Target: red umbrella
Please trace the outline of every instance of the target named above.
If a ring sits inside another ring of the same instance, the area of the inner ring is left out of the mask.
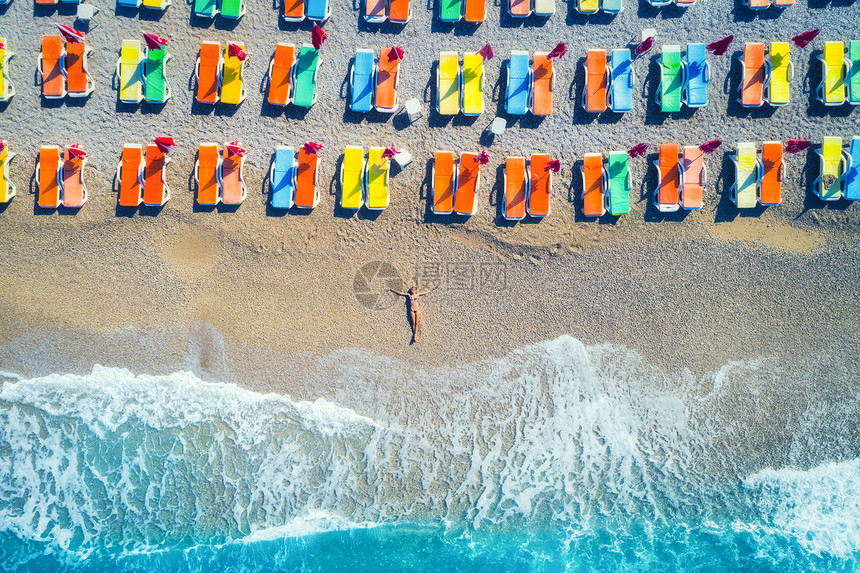
[[[490,158],[488,153],[486,150],[482,150],[475,159],[476,162],[478,162],[482,165],[489,163]]]
[[[560,160],[550,160],[545,168],[545,171],[551,171],[555,173],[559,172],[561,168]]]
[[[813,30],[807,31],[793,37],[792,40],[798,48],[804,48],[816,38],[820,34],[820,29],[815,29]]]
[[[714,54],[714,55],[719,56],[725,54],[729,46],[732,42],[734,38],[732,34],[722,39],[711,43],[707,44],[706,49]]]
[[[241,61],[245,61],[247,57],[246,53],[242,47],[234,43],[228,43],[228,53],[229,57],[233,57],[237,58]]]
[[[166,47],[168,43],[167,39],[148,33],[144,33],[143,35],[148,49],[162,49]]]
[[[67,148],[71,155],[75,158],[79,158],[81,159],[86,157],[87,153],[82,149],[81,144],[77,143],[74,143]]]
[[[390,147],[386,147],[382,154],[383,159],[384,158],[389,158],[387,159],[393,158],[396,154],[401,153],[393,146],[388,146]]]
[[[389,61],[393,61],[402,60],[404,56],[404,50],[397,46],[393,46],[388,53]]]
[[[58,29],[65,40],[70,43],[83,43],[84,41],[85,33],[68,26],[57,24]]]
[[[5,43],[2,41],[0,41],[0,49],[5,49]]]
[[[722,144],[722,140],[712,140],[707,142],[700,145],[699,148],[702,152],[710,154],[718,149]]]
[[[318,151],[322,150],[324,146],[321,144],[312,141],[308,141],[307,143],[303,145],[302,150],[307,154],[316,155]]]
[[[809,148],[812,144],[812,142],[807,140],[789,140],[785,147],[785,151],[790,154],[795,154],[805,150]]]
[[[7,144],[5,140],[1,139],[0,140],[0,153],[1,153],[7,148]]]
[[[478,54],[480,54],[484,60],[489,60],[494,57],[494,53],[493,49],[489,43],[483,46],[479,51],[478,49]]]
[[[558,57],[559,58],[563,57],[566,53],[566,45],[564,42],[560,42],[556,47],[546,56],[550,59]]]
[[[319,50],[322,46],[327,38],[328,38],[328,34],[318,25],[314,23],[312,30],[312,44],[315,49]]]
[[[650,50],[653,45],[654,40],[654,36],[650,36],[644,40],[639,44],[636,47],[634,51],[637,56],[645,53]]]
[[[643,156],[649,147],[649,143],[639,143],[628,150],[628,155],[632,158]]]
[[[228,155],[232,155],[245,156],[246,150],[239,144],[238,139],[234,141],[230,142],[226,145],[228,151]]]
[[[168,153],[170,150],[170,148],[176,145],[174,138],[166,136],[160,136],[153,139],[154,142],[158,148],[162,153]]]

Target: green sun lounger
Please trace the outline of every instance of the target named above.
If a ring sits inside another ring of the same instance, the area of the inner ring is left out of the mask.
[[[316,86],[316,79],[319,63],[319,51],[309,45],[302,45],[295,70],[294,87],[294,105],[301,107],[309,108],[313,106],[317,99]]]
[[[171,91],[166,77],[165,66],[170,57],[165,49],[148,49],[144,65],[144,81],[145,85],[144,94],[145,101],[151,103],[164,103],[171,97]]]
[[[609,154],[608,165],[609,189],[609,213],[616,216],[629,213],[630,209],[630,204],[629,197],[631,189],[630,178],[628,166],[628,155],[626,151],[614,151]]]
[[[848,53],[849,70],[848,83],[848,102],[853,105],[860,105],[860,40],[854,40],[849,42]]]
[[[455,22],[461,20],[462,6],[462,0],[438,0],[440,8],[439,20],[446,22]]]
[[[218,14],[217,4],[217,0],[194,0],[193,11],[196,16],[207,18],[213,18]]]
[[[681,108],[681,94],[684,83],[684,70],[681,61],[681,51],[679,45],[665,45],[660,58],[661,80],[656,96],[656,100],[662,111],[668,113],[679,112]]]
[[[221,0],[221,15],[223,18],[234,19],[240,19],[245,13],[246,9],[244,0]]]

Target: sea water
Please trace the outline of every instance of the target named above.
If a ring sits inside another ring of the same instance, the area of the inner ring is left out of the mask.
[[[283,395],[253,393],[232,383],[207,383],[187,372],[158,377],[98,366],[87,376],[57,374],[31,380],[15,377],[0,388],[0,568],[4,571],[593,571],[853,571],[860,556],[860,473],[857,394],[843,395],[815,377],[819,364],[793,369],[763,360],[731,364],[707,377],[663,373],[623,347],[587,347],[566,336],[473,365],[420,370],[365,351],[342,351],[320,360],[314,374],[345,390],[333,401],[297,402]],[[829,364],[828,381],[850,375]]]

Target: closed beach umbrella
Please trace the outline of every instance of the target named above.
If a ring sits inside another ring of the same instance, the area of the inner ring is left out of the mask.
[[[74,143],[68,147],[68,150],[73,157],[78,158],[84,158],[88,155],[83,149],[79,143]]]
[[[636,47],[634,51],[637,56],[645,53],[649,51],[653,45],[654,40],[654,36],[650,36],[644,40],[639,44]]]
[[[712,140],[707,142],[700,145],[699,148],[702,152],[710,154],[720,147],[722,144],[722,140]]]
[[[557,57],[559,58],[563,57],[566,53],[566,45],[564,42],[560,42],[551,52],[546,56],[551,59]]]
[[[560,160],[550,160],[545,167],[545,171],[551,171],[555,173],[559,172],[561,168]]]
[[[388,146],[390,147],[386,147],[382,154],[382,157],[387,158],[393,158],[396,154],[401,153],[393,146]]]
[[[166,47],[168,43],[168,40],[159,36],[149,33],[145,33],[143,34],[147,47],[150,49],[162,49]]]
[[[0,153],[1,153],[6,149],[7,145],[6,141],[2,139],[0,139]]]
[[[812,144],[812,142],[808,140],[788,140],[785,147],[785,152],[791,154],[795,154],[805,150],[809,148]]]
[[[62,36],[67,42],[72,43],[83,43],[84,41],[85,33],[68,26],[57,24],[57,26]]]
[[[234,43],[228,43],[228,55],[231,57],[235,57],[242,61],[246,61],[247,55],[243,48],[238,45]]]
[[[241,157],[245,155],[246,151],[239,143],[238,140],[227,143],[228,155],[237,155]]]
[[[491,60],[494,56],[494,52],[492,46],[488,43],[483,46],[478,52],[484,60]]]
[[[397,46],[394,46],[389,50],[388,55],[389,61],[393,61],[402,60],[404,56],[404,50]]]
[[[792,40],[798,48],[804,48],[816,38],[820,32],[820,28],[804,32],[793,37]]]
[[[314,23],[312,30],[312,44],[315,49],[319,50],[322,46],[327,38],[328,38],[328,34],[318,25]]]
[[[628,150],[628,155],[632,158],[643,156],[649,147],[649,143],[639,143]]]
[[[166,136],[154,137],[153,141],[162,153],[168,153],[170,150],[170,148],[176,145],[174,138]]]
[[[734,39],[733,34],[721,39],[711,43],[707,44],[706,49],[714,54],[714,55],[719,56],[725,54],[728,48]]]
[[[490,159],[488,152],[486,150],[482,150],[475,158],[475,161],[480,163],[482,165],[489,163]]]
[[[323,149],[323,145],[312,141],[308,141],[308,142],[304,144],[302,148],[305,153],[310,154],[316,154]]]

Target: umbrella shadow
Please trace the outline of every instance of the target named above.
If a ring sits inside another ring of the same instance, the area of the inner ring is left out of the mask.
[[[646,74],[642,84],[642,96],[645,101],[646,106],[645,125],[663,125],[669,114],[663,112],[661,107],[656,100],[656,94],[660,88],[661,80],[661,72],[659,62],[659,55],[654,54],[648,58],[648,73]]]
[[[735,171],[735,164],[731,157],[732,153],[728,152],[722,153],[722,161],[719,173],[714,183],[715,192],[717,193],[718,199],[715,209],[714,223],[731,222],[740,215],[739,210],[731,198],[730,192],[736,178]]]
[[[147,102],[143,99],[139,107],[141,114],[146,115],[153,115],[160,114],[168,102],[169,100],[162,102]]]
[[[586,79],[586,74],[584,64],[587,58],[583,57],[578,59],[575,67],[574,76],[568,91],[568,99],[574,103],[573,120],[573,124],[588,124],[597,121],[599,114],[586,111],[582,103],[582,95],[585,91]]]
[[[505,199],[504,193],[505,183],[505,164],[503,163],[496,167],[496,176],[492,186],[488,197],[490,205],[495,207],[495,216],[493,222],[497,227],[512,228],[518,224],[519,220],[509,220],[504,217]]]

